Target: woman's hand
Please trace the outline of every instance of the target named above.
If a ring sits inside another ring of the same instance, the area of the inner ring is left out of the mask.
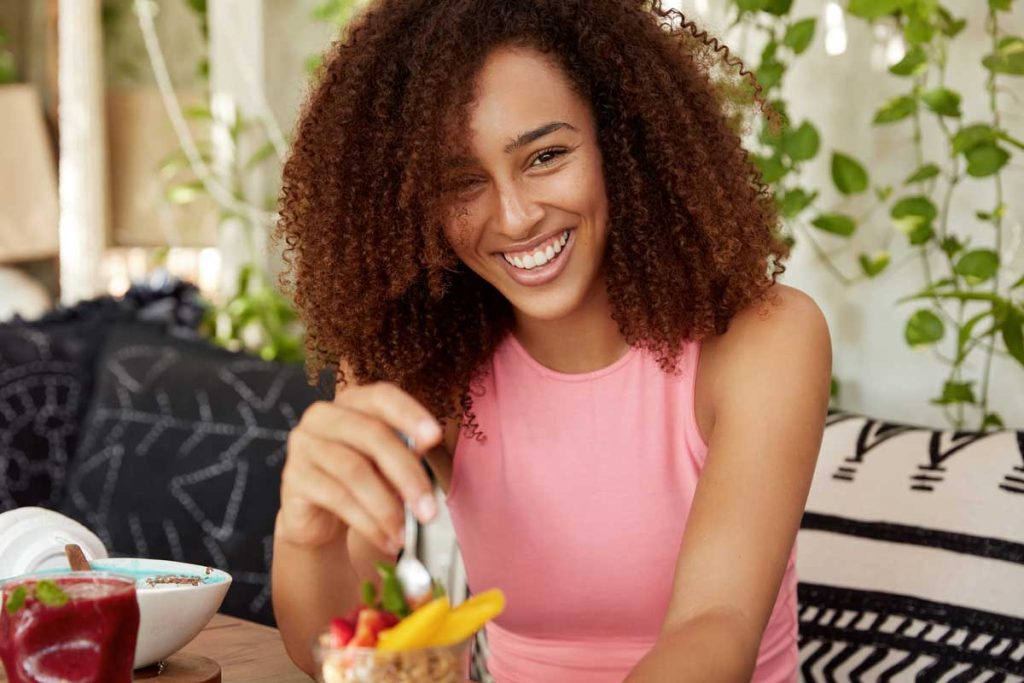
[[[334,541],[347,527],[355,530],[383,552],[394,555],[402,548],[404,535],[404,502],[409,503],[420,521],[429,521],[438,510],[428,477],[418,458],[442,441],[441,426],[422,405],[394,384],[383,382],[365,385],[352,385],[340,390],[334,402],[319,401],[311,405],[288,437],[286,461],[282,475],[281,502],[277,533],[296,546],[318,547]],[[413,437],[415,452],[403,443],[399,432]]]

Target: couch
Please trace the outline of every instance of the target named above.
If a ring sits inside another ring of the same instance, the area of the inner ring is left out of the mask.
[[[169,281],[134,288],[122,299],[102,299],[52,313],[40,320],[0,324],[0,510],[38,504],[69,514],[94,530],[115,555],[151,556],[212,565],[232,573],[235,580],[222,610],[230,614],[272,625],[269,585],[273,525],[287,434],[310,402],[330,395],[330,378],[311,388],[301,367],[268,362],[213,347],[196,332],[204,308],[193,287]],[[797,542],[798,553],[801,678],[806,681],[1024,681],[1024,432],[1005,430],[983,434],[937,430],[835,411],[829,416],[814,482]],[[462,576],[450,526],[443,521],[420,531],[421,552],[437,575],[457,584]],[[476,660],[477,677],[486,679],[482,638]],[[454,594],[465,592],[465,585],[449,585]]]

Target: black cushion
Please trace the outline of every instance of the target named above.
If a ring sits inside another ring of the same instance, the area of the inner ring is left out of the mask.
[[[194,330],[202,317],[203,307],[193,286],[174,281],[161,281],[133,287],[123,298],[105,297],[58,309],[35,321],[16,320],[0,325],[0,511],[31,504],[54,508],[60,500],[69,457],[76,449],[80,425],[85,415],[92,389],[95,359],[112,325],[127,321],[142,321],[164,329]]]
[[[67,496],[61,510],[95,530],[114,555],[160,558],[213,566],[232,573],[234,580],[223,609],[228,614],[272,624],[269,576],[274,521],[279,504],[280,471],[284,463],[287,434],[318,393],[307,384],[303,367],[266,362],[246,355],[227,352],[201,340],[176,338],[148,327],[120,326],[111,333],[98,362],[96,389],[81,442],[69,472]]]

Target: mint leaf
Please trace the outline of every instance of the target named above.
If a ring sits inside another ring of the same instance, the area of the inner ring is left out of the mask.
[[[23,586],[18,586],[11,592],[7,598],[5,607],[8,613],[13,614],[25,604],[27,596],[27,589]]]
[[[375,607],[377,602],[377,595],[376,586],[369,580],[364,580],[361,586],[362,598],[364,605],[371,607]]]
[[[70,598],[54,581],[44,580],[37,583],[35,589],[35,598],[43,604],[49,607],[59,607],[68,603]]]
[[[380,598],[381,608],[401,618],[409,615],[411,611],[405,599],[401,584],[397,577],[395,566],[376,561],[375,566],[381,578]]]

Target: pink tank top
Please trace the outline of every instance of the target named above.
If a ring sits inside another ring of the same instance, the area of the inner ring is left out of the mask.
[[[707,450],[696,426],[694,411],[694,379],[700,347],[696,342],[686,344],[678,375],[665,374],[650,353],[634,348],[608,367],[582,374],[565,374],[544,367],[510,334],[496,349],[481,392],[473,392],[474,412],[486,439],[482,442],[460,434],[455,453],[448,502],[471,588],[501,587],[507,596],[507,610],[487,628],[490,671],[498,683],[619,683],[654,644],[669,603],[679,546]],[[794,546],[769,623],[762,638],[753,682],[788,683],[798,678],[795,550]]]

